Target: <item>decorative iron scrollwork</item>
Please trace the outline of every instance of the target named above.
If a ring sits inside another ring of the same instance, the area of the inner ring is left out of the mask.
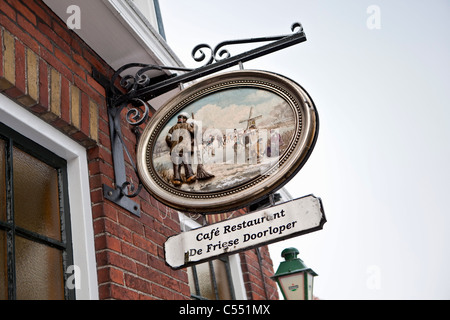
[[[137,196],[142,189],[142,184],[140,180],[138,171],[135,163],[127,147],[123,140],[122,134],[118,128],[114,128],[115,136],[119,139],[131,165],[135,173],[138,182],[137,187],[133,181],[124,181],[116,182],[117,186],[120,191],[121,195],[129,198],[133,198]],[[134,99],[130,102],[132,102],[133,107],[129,109],[126,115],[126,120],[128,124],[132,125],[136,129],[135,132],[139,138],[138,130],[137,128],[148,120],[151,106],[146,102],[140,99]],[[143,108],[144,110],[140,109]]]
[[[134,104],[134,107],[129,109],[126,115],[126,119],[129,124],[135,126],[139,126],[146,122],[148,120],[150,112],[151,107],[148,102],[146,102],[140,99],[136,98],[132,100],[138,102],[138,105]],[[144,110],[139,109],[143,106]]]
[[[150,85],[152,81],[152,79],[148,73],[155,70],[161,71],[165,70],[180,71],[192,71],[192,69],[177,67],[170,67],[137,63],[131,63],[124,66],[117,70],[111,79],[109,91],[113,93],[112,102],[112,107],[117,107],[124,103],[132,101],[134,99],[140,99],[137,94],[138,90],[146,87]],[[123,75],[119,82],[120,86],[125,92],[125,93],[118,91],[115,84],[120,76],[127,71],[133,70],[134,69],[139,69],[133,74],[127,74]]]
[[[257,38],[234,40],[225,41],[220,43],[213,49],[210,45],[206,44],[200,44],[195,47],[192,52],[192,58],[197,62],[202,62],[206,60],[207,56],[204,51],[205,49],[211,52],[208,61],[203,65],[205,66],[210,65],[215,62],[218,62],[231,57],[231,53],[227,49],[223,49],[225,46],[234,45],[254,43],[263,42],[276,41],[282,39],[286,37],[286,34],[281,36],[263,37]],[[297,33],[303,32],[303,26],[299,23],[294,23],[291,27],[291,31]]]
[[[192,52],[193,59],[198,62],[206,61],[207,57],[204,51],[209,50],[211,55],[204,66],[194,69],[180,67],[162,66],[139,63],[133,63],[125,65],[116,71],[106,86],[107,92],[108,110],[113,158],[114,164],[116,190],[104,185],[104,193],[105,197],[137,215],[141,214],[139,205],[129,199],[138,195],[142,189],[142,184],[135,163],[125,145],[121,132],[121,113],[124,108],[130,108],[126,114],[126,122],[133,127],[139,141],[140,126],[148,120],[151,112],[156,112],[147,101],[176,88],[181,84],[186,83],[248,61],[274,52],[305,41],[306,37],[300,23],[294,23],[291,28],[293,34],[289,35],[225,41],[218,44],[214,49],[206,44],[197,45]],[[272,42],[271,43],[232,57],[230,52],[224,47],[232,45],[255,43]],[[125,171],[124,150],[133,168],[138,182],[134,183],[132,179],[128,178]],[[155,71],[169,71],[183,71],[181,75],[154,76]]]

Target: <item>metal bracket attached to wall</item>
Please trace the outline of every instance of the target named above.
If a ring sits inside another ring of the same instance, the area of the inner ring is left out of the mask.
[[[243,63],[306,41],[306,36],[300,23],[294,23],[291,28],[293,34],[278,36],[226,41],[219,44],[214,49],[208,45],[202,44],[195,47],[192,53],[193,59],[198,62],[206,61],[205,65],[196,69],[191,69],[176,67],[151,65],[138,63],[128,64],[118,69],[111,79],[108,79],[93,69],[93,78],[106,88],[112,154],[114,165],[115,183],[116,189],[103,185],[104,197],[120,206],[135,215],[140,217],[140,205],[132,199],[138,196],[142,188],[135,162],[125,144],[121,131],[122,111],[127,107],[126,119],[127,123],[132,126],[138,142],[140,131],[139,126],[147,121],[151,112],[156,112],[147,101],[173,90],[183,84]],[[224,46],[254,43],[269,42],[270,43],[238,55],[232,56]],[[151,78],[149,72],[169,70],[186,72],[181,75],[167,75]],[[129,161],[135,173],[136,182],[127,180],[125,157],[124,152],[127,156]],[[118,79],[122,89],[118,89],[115,84]],[[207,60],[205,49],[210,51],[210,56]]]

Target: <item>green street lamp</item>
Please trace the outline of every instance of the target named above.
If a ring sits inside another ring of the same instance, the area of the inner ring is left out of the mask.
[[[299,251],[295,248],[288,248],[282,251],[281,255],[286,261],[281,262],[275,274],[271,278],[277,282],[285,300],[313,300],[313,278],[318,275],[310,268],[305,265],[301,259],[297,258]]]

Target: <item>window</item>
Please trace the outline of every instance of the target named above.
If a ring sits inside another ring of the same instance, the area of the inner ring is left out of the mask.
[[[221,258],[216,260],[190,267],[188,270],[189,283],[191,290],[191,297],[195,299],[206,300],[235,300],[235,296],[231,279],[231,272],[228,258]]]
[[[0,299],[21,300],[35,299],[51,300],[74,299],[76,293],[65,285],[69,275],[65,271],[73,264],[68,192],[67,185],[67,164],[65,160],[0,123]]]
[[[192,298],[202,300],[245,300],[246,296],[240,264],[239,255],[232,255],[232,256],[221,258],[208,262],[200,264],[187,268],[190,289]],[[198,215],[198,219],[193,218],[181,213],[179,214],[182,231],[187,231],[199,228],[201,225],[203,216]]]
[[[74,239],[72,245],[74,266],[66,272],[71,272],[69,283],[75,287],[76,299],[85,300],[95,300],[99,298],[97,274],[92,213],[90,193],[88,162],[86,149],[72,139],[1,94],[0,95],[0,121],[21,135],[29,139],[67,161],[68,190],[69,206],[71,211],[70,222],[66,220],[70,225]]]

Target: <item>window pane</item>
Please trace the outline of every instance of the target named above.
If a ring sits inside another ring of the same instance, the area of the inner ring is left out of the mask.
[[[4,141],[0,139],[0,220],[2,221],[6,221],[6,196],[5,177],[5,143]]]
[[[14,196],[14,203],[15,219],[16,225],[23,228],[46,236],[61,241],[61,232],[59,208],[59,200],[58,175],[57,170],[47,165],[41,161],[14,147],[13,154]]]
[[[6,238],[6,234],[5,232],[0,230],[0,300],[6,300],[8,299],[7,282],[7,261]]]
[[[17,300],[64,300],[64,284],[62,262],[62,252],[56,249],[18,237],[17,236],[15,241],[16,249],[16,273],[17,295]]]
[[[210,270],[209,263],[204,263],[202,264],[197,265],[197,272],[200,290],[201,296],[205,298],[211,300],[216,300],[213,284]]]
[[[227,274],[225,262],[224,262],[220,260],[214,260],[213,263],[218,289],[219,295],[219,299],[222,300],[230,300],[233,298],[232,297],[229,284],[229,279]]]

